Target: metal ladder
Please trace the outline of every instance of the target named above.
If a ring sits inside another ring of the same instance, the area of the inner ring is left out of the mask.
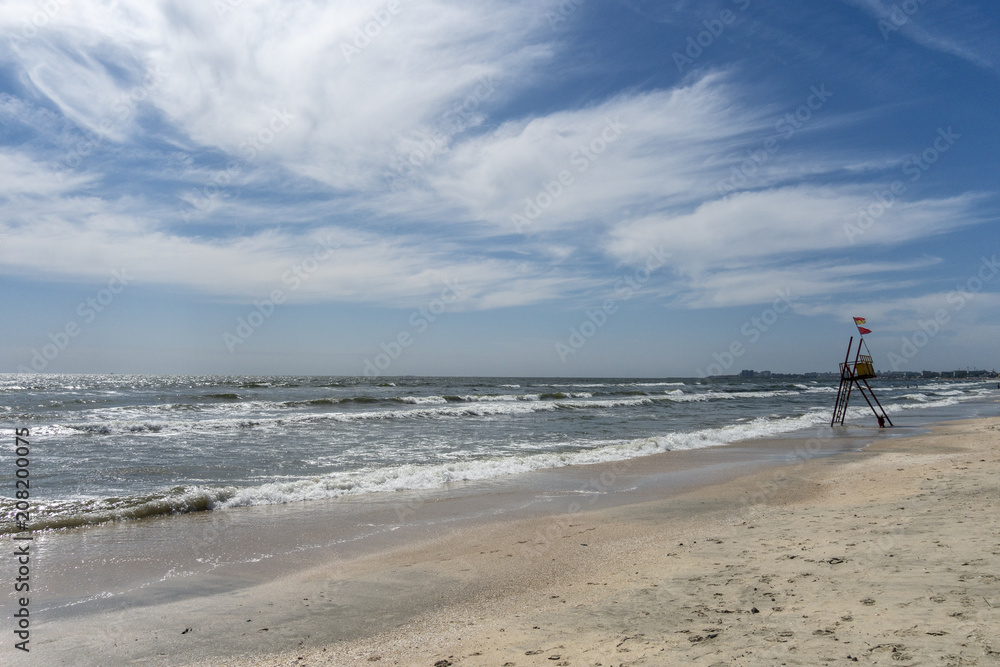
[[[843,425],[845,420],[849,401],[853,388],[857,387],[858,391],[866,401],[878,420],[880,428],[893,424],[868,383],[867,378],[875,376],[870,356],[862,358],[861,351],[861,342],[859,341],[858,351],[854,362],[849,362],[850,354],[854,342],[852,335],[844,363],[840,364],[841,378],[830,426],[837,424]],[[864,369],[865,374],[859,373],[859,365]]]

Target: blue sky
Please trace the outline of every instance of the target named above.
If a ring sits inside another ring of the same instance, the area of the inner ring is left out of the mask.
[[[779,371],[835,370],[854,328],[852,316],[866,316],[876,363],[883,371],[995,367],[1000,325],[998,216],[1000,12],[993,2],[681,0],[290,2],[248,0],[107,2],[52,0],[0,4],[0,275],[4,321],[0,371],[86,372],[693,376],[752,368]]]

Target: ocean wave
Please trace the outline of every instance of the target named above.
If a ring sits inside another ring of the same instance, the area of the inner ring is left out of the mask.
[[[803,398],[836,392],[830,386],[812,386],[805,389],[762,389],[754,391],[719,388],[710,385],[677,387],[678,383],[655,383],[666,386],[661,393],[633,390],[626,392],[568,391],[533,393],[455,394],[324,397],[295,401],[248,401],[225,399],[200,404],[176,403],[95,408],[66,414],[64,422],[47,424],[44,414],[26,413],[22,421],[33,424],[41,421],[44,434],[58,436],[83,434],[96,437],[120,435],[164,435],[172,433],[216,433],[227,430],[268,429],[321,421],[355,422],[369,420],[415,420],[513,417],[557,410],[613,410],[674,403],[771,400],[789,398],[797,409],[809,409],[814,403]],[[932,404],[938,398],[971,399],[991,390],[977,384],[967,391],[953,390],[943,383],[933,389],[902,394],[897,391],[887,392],[888,396],[905,403]]]
[[[783,390],[741,391],[722,391],[713,389],[705,392],[689,393],[682,390],[673,390],[664,393],[671,400],[679,402],[721,400],[733,400],[743,398],[770,398],[780,396],[796,396],[802,392]]]
[[[393,399],[396,402],[405,404],[422,405],[430,405],[445,404],[449,401],[445,396],[409,396],[397,397]]]
[[[554,394],[470,394],[472,395],[416,396],[397,397],[391,400],[399,403],[420,405],[477,402],[504,402],[527,401],[537,401],[554,398]],[[565,394],[558,397],[566,397]]]
[[[425,419],[443,418],[484,417],[523,414],[534,412],[556,410],[560,406],[555,402],[519,402],[495,402],[463,403],[438,407],[416,407],[409,409],[362,410],[291,414],[286,416],[270,415],[260,415],[241,417],[229,417],[167,422],[157,422],[122,420],[112,420],[64,425],[72,433],[83,433],[96,436],[102,436],[134,433],[189,432],[231,430],[247,428],[265,428],[284,427],[290,424],[327,421],[350,422],[374,420]]]
[[[80,432],[92,435],[108,435],[124,433],[160,433],[171,424],[142,422],[107,422],[109,423],[85,424],[70,424],[66,426],[73,431]]]
[[[571,398],[589,398],[594,395],[589,392],[547,392],[547,393],[501,394],[427,395],[423,396],[417,395],[377,397],[369,396],[326,398],[284,402],[277,405],[286,408],[313,407],[324,407],[348,404],[376,404],[433,405],[444,405],[452,403],[505,402],[555,400]]]
[[[797,430],[825,422],[829,417],[824,410],[793,417],[762,417],[743,423],[685,433],[674,433],[625,441],[607,441],[585,449],[571,449],[572,443],[565,443],[570,450],[499,457],[471,458],[452,462],[432,464],[408,464],[344,473],[337,473],[243,487],[225,486],[214,488],[199,486],[176,487],[162,493],[119,498],[70,500],[44,504],[37,508],[31,526],[33,530],[69,528],[115,521],[246,506],[281,504],[365,494],[438,488],[452,482],[491,479],[534,470],[625,460],[673,450],[702,448],[722,445],[741,440],[772,436]],[[13,501],[0,498],[0,514],[12,516]],[[0,521],[0,533],[12,532],[15,528],[10,521]]]
[[[340,404],[344,400],[339,398],[320,398],[318,399],[314,399],[295,401],[287,401],[280,404],[283,407],[295,408],[300,407],[317,407],[332,406]]]
[[[613,382],[601,383],[583,383],[561,384],[552,384],[546,386],[555,387],[588,388],[623,387],[652,387],[675,386],[686,386],[686,382],[672,382],[637,382],[617,383]]]
[[[629,407],[643,405],[649,405],[653,403],[655,399],[650,397],[642,397],[640,398],[604,399],[586,400],[561,400],[555,404],[561,408],[582,409],[607,409],[619,407]]]
[[[218,506],[220,500],[236,492],[235,488],[208,490],[195,487],[189,488],[181,487],[162,493],[110,498],[67,500],[43,503],[34,509],[29,527],[34,531],[70,528],[116,521],[210,510]],[[0,515],[13,516],[13,502],[0,497]],[[0,521],[0,534],[17,532],[17,528],[11,520]]]
[[[299,479],[268,480],[230,485],[189,484],[155,493],[98,499],[71,499],[37,505],[33,529],[61,528],[168,514],[333,498],[360,494],[436,488],[451,482],[487,479],[539,469],[629,459],[665,451],[724,445],[738,440],[767,437],[829,423],[831,406],[816,407],[815,401],[802,398],[798,404],[781,402],[763,403],[761,412],[800,412],[799,416],[768,415],[715,428],[663,434],[640,439],[535,443],[500,457],[486,448],[465,453],[461,459],[437,463],[412,463],[309,476],[301,472]],[[159,436],[173,430],[286,428],[291,423],[313,423],[395,419],[426,419],[499,418],[544,411],[612,410],[650,405],[668,406],[672,402],[750,400],[834,391],[820,384],[792,390],[726,391],[708,384],[695,387],[663,387],[663,393],[614,397],[592,391],[559,392],[564,398],[542,399],[542,394],[509,393],[457,395],[453,401],[442,395],[411,397],[415,402],[386,409],[357,402],[342,410],[291,411],[282,403],[260,403],[271,411],[266,414],[239,414],[246,404],[223,400],[212,408],[229,417],[168,420],[102,418],[125,414],[109,412],[85,424],[31,426],[32,435],[52,439],[63,436],[80,438],[81,434],[100,436],[117,434]],[[892,419],[907,411],[950,406],[996,392],[977,383],[966,392],[956,391],[951,384],[939,383],[922,391],[895,395],[883,404]],[[865,405],[853,405],[847,417],[874,431],[871,410]],[[0,532],[11,532],[12,499],[0,497]],[[312,399],[331,401],[315,407],[339,406],[340,399]],[[159,406],[143,406],[143,410],[163,409]],[[551,389],[553,385],[535,385],[541,389]]]

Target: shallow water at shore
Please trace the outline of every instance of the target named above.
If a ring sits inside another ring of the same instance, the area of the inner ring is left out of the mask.
[[[661,452],[713,447],[748,438],[776,437],[827,424],[835,387],[830,379],[680,379],[384,378],[69,376],[0,375],[0,428],[30,428],[32,475],[39,482],[32,496],[32,530],[44,530],[185,513],[439,488],[447,484],[491,480],[536,470],[631,459]],[[985,381],[934,381],[915,388],[901,382],[884,382],[877,390],[892,415],[954,409],[961,410],[996,391]],[[13,497],[0,490],[0,533],[16,531]],[[851,428],[871,421],[866,408],[855,406],[849,415]]]
[[[818,488],[800,477],[872,460],[871,448],[907,452],[907,436],[926,432],[930,421],[910,419],[897,429],[819,427],[781,437],[743,441],[723,447],[667,452],[637,459],[535,471],[498,479],[456,483],[437,489],[377,494],[305,503],[251,507],[113,523],[36,534],[33,568],[39,575],[33,594],[34,637],[53,645],[43,648],[64,664],[124,664],[134,657],[160,664],[186,664],[193,660],[323,646],[367,637],[398,627],[417,615],[476,598],[493,578],[562,572],[566,550],[592,547],[603,516],[640,523],[626,532],[677,524],[658,538],[665,548],[659,558],[671,557],[668,550],[760,515],[760,509]],[[996,401],[964,406],[964,412],[996,416]],[[796,533],[798,543],[809,538],[810,509]],[[620,563],[612,556],[610,572],[618,572]]]
[[[156,604],[251,586],[323,563],[351,560],[421,542],[445,531],[487,522],[569,514],[644,502],[718,483],[751,472],[810,459],[861,452],[872,441],[918,433],[934,419],[960,418],[996,409],[992,403],[963,403],[925,412],[892,430],[857,424],[849,428],[815,427],[775,437],[739,441],[728,446],[664,452],[639,458],[538,470],[493,479],[453,482],[437,488],[368,494],[308,502],[234,508],[224,511],[174,515],[36,533],[36,562],[46,575],[35,590],[39,613],[52,620],[123,608]]]

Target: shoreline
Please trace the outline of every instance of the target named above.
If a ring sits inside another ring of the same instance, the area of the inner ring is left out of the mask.
[[[858,662],[864,664],[1000,664],[1000,490],[1000,418],[936,424],[929,434],[881,440],[857,455],[802,460],[783,470],[754,473],[727,487],[707,486],[672,498],[591,512],[566,520],[564,534],[527,573],[503,563],[506,549],[537,525],[513,525],[484,536],[465,556],[482,583],[467,602],[444,604],[393,630],[317,649],[196,663],[200,665],[290,665],[313,664],[485,665],[618,664],[816,664],[820,662]],[[453,539],[395,556],[395,568],[436,565],[446,571],[462,571],[440,557],[461,547]],[[756,486],[764,502],[738,504]],[[482,547],[508,545],[495,553]]]
[[[873,438],[890,436],[874,429],[859,429],[854,433],[815,429],[813,438],[805,439],[810,430],[798,432],[799,437],[760,438],[711,447],[671,451],[617,461],[535,470],[500,478],[455,483],[436,489],[353,496],[325,500],[151,517],[133,521],[112,522],[35,535],[45,557],[51,595],[41,595],[40,615],[53,621],[127,607],[134,608],[242,589],[314,567],[317,562],[349,561],[432,539],[440,526],[453,530],[483,523],[588,511],[644,501],[704,485],[721,483],[755,469],[779,466],[802,457],[825,456],[860,449]],[[127,564],[123,568],[107,569],[107,562]]]
[[[423,522],[407,538],[387,541],[388,548],[334,557],[322,549],[303,554],[290,571],[267,567],[234,587],[216,575],[202,576],[197,596],[171,595],[169,589],[136,608],[117,610],[112,606],[93,613],[38,624],[39,649],[70,665],[85,656],[102,665],[141,659],[152,664],[360,664],[376,657],[386,664],[432,664],[443,659],[458,664],[551,664],[549,647],[562,646],[559,660],[577,664],[637,659],[653,633],[642,620],[660,617],[662,627],[656,652],[712,645],[716,655],[727,655],[722,638],[736,634],[690,629],[704,639],[675,646],[666,640],[689,633],[667,630],[681,618],[713,616],[710,605],[696,614],[677,602],[691,596],[707,604],[716,594],[708,582],[721,571],[746,569],[746,559],[761,559],[748,539],[778,530],[775,521],[799,522],[804,540],[816,542],[815,527],[792,511],[818,499],[843,504],[851,499],[816,495],[836,480],[871,473],[877,461],[883,477],[859,487],[892,499],[907,493],[886,462],[904,458],[903,468],[924,467],[963,455],[943,438],[958,438],[977,449],[966,430],[997,439],[995,418],[935,425],[929,435],[878,438],[868,447],[810,459],[788,457],[791,439],[714,447],[714,454],[775,446],[774,459],[755,467],[738,464],[698,477],[696,464],[678,465],[678,460],[697,460],[706,449],[655,455],[668,470],[655,471],[643,460],[641,471],[613,470],[614,463],[589,466],[574,482],[604,474],[623,502],[610,502],[595,489],[595,503],[559,506],[538,500],[530,511],[490,517],[489,506],[504,496],[500,489],[477,488],[459,504],[479,497],[484,512],[456,525],[446,521],[448,500],[432,497],[410,507]],[[755,602],[760,614],[748,612],[752,578],[743,573],[740,594],[729,605],[723,620],[756,621],[779,614]],[[619,643],[629,632],[647,637],[626,655],[600,648],[613,635]],[[690,475],[689,484],[657,499],[665,475]],[[836,563],[810,566],[845,572],[855,559],[839,546]],[[1000,472],[995,446],[979,465]],[[821,630],[849,623],[832,618]],[[282,523],[281,511],[271,510],[275,527]],[[400,517],[398,504],[382,511]],[[984,599],[998,596],[995,582]],[[575,479],[566,468],[554,476]],[[192,582],[179,579],[176,593]],[[917,476],[906,474],[907,483],[917,484]],[[1000,552],[1000,537],[995,537],[993,551]],[[678,580],[679,573],[694,575],[694,579]],[[996,572],[996,554],[987,553]],[[540,487],[552,482],[539,474]],[[878,553],[864,559],[874,565]],[[138,590],[137,600],[152,591]],[[631,558],[628,572],[620,566]],[[699,551],[714,544],[711,554]]]
[[[152,416],[146,400],[121,399],[122,421],[96,424],[56,410],[51,425],[34,433],[46,447],[48,470],[56,474],[45,487],[46,497],[33,516],[32,529],[85,527],[103,523],[245,506],[281,504],[412,490],[434,490],[460,479],[486,481],[536,470],[636,458],[663,451],[723,445],[744,439],[794,437],[797,431],[822,427],[830,421],[824,393],[836,391],[833,387],[763,383],[715,388],[693,384],[682,390],[669,387],[662,394],[689,392],[681,397],[647,394],[643,383],[628,383],[644,389],[634,391],[620,384],[596,390],[595,399],[572,404],[517,400],[429,407],[463,419],[447,425],[441,452],[414,459],[405,446],[408,436],[433,440],[435,429],[420,422],[427,406],[410,405],[415,410],[347,410],[342,414],[376,421],[339,429],[339,408],[328,412],[327,403],[341,400],[313,396],[323,388],[287,389],[296,395],[270,396],[284,401],[280,406],[324,404],[321,410],[291,416],[284,426],[258,404],[255,397],[187,391],[183,396],[162,396],[162,400],[205,401],[206,426],[233,425],[224,416],[243,415],[237,431],[247,427],[249,441],[277,438],[292,444],[287,456],[254,455],[231,466],[228,449],[235,446],[231,432],[207,438],[205,455],[214,459],[213,468],[201,470],[197,456],[188,463],[181,433],[198,424],[183,418],[163,422],[157,408]],[[890,387],[898,403],[889,407],[921,423],[964,413],[975,417],[974,405],[988,399],[980,383],[966,382],[912,395]],[[512,407],[530,408],[524,415],[515,410],[513,440],[476,445],[474,429]],[[160,428],[165,428],[162,442],[178,448],[152,466],[147,465],[161,441]],[[378,401],[394,403],[429,388],[420,385],[399,390],[407,396],[382,396]],[[437,393],[479,391],[473,387],[433,387]],[[18,531],[12,521],[0,519],[0,535]],[[548,434],[536,446],[528,433],[536,428]],[[387,460],[372,458],[370,451],[381,451],[388,446]],[[101,460],[115,470],[113,478],[95,464]],[[9,520],[13,509],[9,498],[0,498]],[[260,422],[244,414],[244,408],[260,411]],[[391,415],[384,432],[377,414]],[[599,406],[593,414],[574,412],[587,406]],[[236,403],[212,401],[219,396],[229,397]],[[74,481],[71,469],[89,481]],[[352,446],[340,439],[360,438]],[[135,442],[122,434],[139,433]],[[277,465],[281,475],[266,474]],[[322,443],[333,432],[335,443]],[[117,456],[106,460],[108,451],[117,451]],[[425,398],[446,401],[436,394]]]

